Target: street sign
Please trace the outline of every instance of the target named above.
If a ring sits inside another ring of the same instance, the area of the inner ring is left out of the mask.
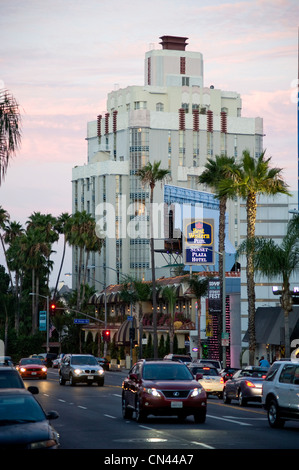
[[[39,331],[46,331],[47,316],[47,312],[45,311],[40,311],[39,314]]]
[[[77,324],[89,324],[89,320],[87,319],[74,319],[74,323]]]
[[[133,321],[133,316],[127,316],[127,320],[129,321]]]

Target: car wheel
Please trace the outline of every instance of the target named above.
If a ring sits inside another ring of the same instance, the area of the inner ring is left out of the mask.
[[[146,418],[146,414],[142,409],[139,399],[137,399],[136,402],[135,413],[136,411],[136,421],[139,423],[144,422],[144,421]]]
[[[75,386],[76,384],[75,380],[74,379],[72,374],[70,374],[69,377],[69,382],[71,386]]]
[[[98,381],[97,384],[99,386],[104,386],[104,380],[100,381]]]
[[[198,412],[194,414],[194,420],[196,424],[204,423],[206,420],[206,411],[202,412]]]
[[[282,428],[284,425],[284,420],[282,420],[279,416],[279,409],[276,401],[274,400],[272,400],[269,405],[267,413],[269,425],[273,428]]]
[[[231,403],[231,400],[228,398],[226,390],[224,388],[223,393],[223,401],[226,405],[227,404]]]
[[[60,386],[61,385],[65,385],[65,381],[66,382],[64,378],[63,380],[63,378],[60,374],[59,379]]]
[[[240,406],[245,406],[247,404],[247,400],[243,397],[243,394],[241,390],[240,390],[238,394],[238,401]]]
[[[125,398],[123,396],[122,401],[122,415],[124,419],[131,419],[133,414],[133,410],[132,409],[128,409]]]

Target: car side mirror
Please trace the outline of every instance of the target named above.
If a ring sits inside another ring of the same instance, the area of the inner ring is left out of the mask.
[[[46,412],[46,416],[48,420],[51,420],[56,419],[60,416],[59,415],[56,411],[51,411],[47,413]]]
[[[39,394],[39,388],[35,386],[29,386],[27,390],[34,395],[37,394]]]
[[[203,374],[199,373],[196,374],[196,379],[197,381],[203,379]]]
[[[133,373],[132,372],[129,376],[130,379],[136,381],[138,381],[138,377],[137,374]]]

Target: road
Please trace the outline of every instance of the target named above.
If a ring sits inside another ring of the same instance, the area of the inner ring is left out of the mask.
[[[179,452],[181,456],[190,451],[214,449],[223,449],[235,451],[239,449],[274,449],[278,450],[289,449],[299,449],[299,423],[288,421],[284,428],[276,430],[269,427],[265,411],[259,404],[250,404],[245,407],[241,407],[237,404],[226,405],[216,397],[210,397],[208,401],[207,418],[205,424],[194,424],[193,417],[189,417],[181,424],[176,417],[149,417],[145,423],[139,424],[134,420],[123,420],[121,410],[121,382],[125,375],[125,371],[113,372],[106,372],[105,387],[91,386],[77,384],[74,388],[68,385],[60,386],[58,380],[58,370],[49,368],[47,380],[37,382],[40,392],[36,397],[46,411],[56,410],[61,416],[52,423],[60,435],[61,449],[103,449],[112,451],[118,449],[143,449],[157,453],[169,450]],[[26,385],[32,384],[33,381],[26,380]]]

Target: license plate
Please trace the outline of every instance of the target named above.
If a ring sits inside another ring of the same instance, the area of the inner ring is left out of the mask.
[[[95,377],[90,375],[88,376],[87,377],[88,380],[93,380],[94,378]]]
[[[183,408],[183,402],[181,401],[172,401],[171,404],[171,408]]]
[[[36,375],[36,372],[31,372],[31,375]]]

